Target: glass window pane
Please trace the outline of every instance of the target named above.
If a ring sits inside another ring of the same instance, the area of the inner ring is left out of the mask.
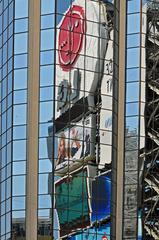
[[[49,178],[48,174],[39,174],[39,194],[48,194],[48,176]]]
[[[11,197],[11,178],[8,178],[6,182],[6,198],[9,199],[7,198]]]
[[[9,36],[10,38],[13,34],[13,21],[9,26],[8,38]]]
[[[12,56],[13,52],[13,37],[11,37],[8,42],[8,59]]]
[[[128,10],[127,9],[128,13],[139,12],[140,12],[140,3],[141,5],[140,0],[132,0],[134,1],[131,0],[129,1],[128,2],[128,8],[127,6]]]
[[[127,134],[130,133],[128,134],[134,135],[138,134],[138,121],[139,121],[138,117],[127,117],[126,120],[126,130]]]
[[[14,104],[26,103],[27,101],[27,91],[26,90],[22,90],[20,91],[19,89],[18,91],[14,91]]]
[[[55,15],[51,14],[53,15],[46,15],[41,17],[41,29],[49,28],[53,28],[54,26],[54,21]]]
[[[6,203],[6,210],[7,212],[11,210],[11,198],[7,200]]]
[[[62,1],[64,0],[58,0],[57,3],[57,13],[59,13],[64,14],[66,11],[70,6],[72,2],[72,0],[68,0]]]
[[[47,144],[47,138],[42,138],[40,139],[39,140],[39,158],[47,158],[48,157]]]
[[[41,103],[40,104],[40,122],[47,122],[51,120],[53,116],[53,102],[43,102]]]
[[[9,72],[13,70],[13,58],[10,58],[8,62],[8,73],[11,73]]]
[[[24,176],[14,176],[13,179],[12,186],[13,192],[13,196],[21,195],[25,195],[25,183],[26,177]]]
[[[2,90],[1,88],[2,92],[2,100],[5,96],[6,98],[7,92],[7,84],[6,77],[2,82]]]
[[[14,87],[15,91],[17,89],[22,89],[27,88],[27,69],[21,69],[19,70],[15,70],[14,73]]]
[[[13,210],[21,210],[25,209],[25,197],[13,197],[12,200],[12,206]]]
[[[6,29],[8,22],[8,9],[7,7],[3,14],[3,30]]]
[[[11,213],[7,213],[6,216],[6,233],[10,232],[11,230]],[[7,237],[6,239],[8,239]]]
[[[26,160],[26,141],[24,140],[21,140],[17,141],[13,141],[13,160],[16,161],[22,160]]]
[[[28,19],[27,18],[25,19],[21,19],[15,20],[15,33],[24,32],[28,30]]]
[[[128,49],[130,47],[139,47],[140,45],[140,35],[138,34],[130,34],[132,35],[127,35],[127,45]]]
[[[52,124],[50,123],[43,123],[39,125],[39,137],[47,137],[48,135],[48,130],[51,125],[52,127]]]
[[[127,34],[134,33],[139,33],[140,31],[140,14],[131,14],[127,16]]]
[[[50,218],[50,209],[46,209],[44,210],[38,210],[38,217],[42,218],[46,218],[44,219],[49,218]]]
[[[3,64],[2,73],[3,79],[7,74],[7,62],[4,66]]]
[[[3,1],[1,1],[0,4],[0,16],[2,14],[3,8]]]
[[[3,3],[3,8],[5,9],[8,5],[8,0],[4,0]]]
[[[1,229],[1,235],[4,235],[5,233],[5,215],[1,217],[1,223],[0,221]]]
[[[51,208],[51,196],[49,195],[41,195],[40,197],[39,195],[38,201],[39,199],[38,206],[40,208]]]
[[[45,160],[40,160],[39,163],[39,173],[45,173],[53,171],[52,170],[52,164],[50,160],[48,159],[43,159]]]
[[[3,45],[7,40],[7,28],[3,33]]]
[[[1,115],[2,123],[2,132],[3,134],[6,130],[6,113],[5,113]]]
[[[127,68],[139,67],[140,61],[140,49],[138,48],[130,48],[132,49],[127,49]]]
[[[139,113],[139,103],[138,102],[136,103],[130,103],[126,104],[126,116],[131,116],[140,114]]]
[[[16,125],[21,125],[26,124],[26,105],[15,105],[13,109],[14,113],[13,114],[13,124]]]
[[[7,110],[7,128],[10,128],[12,125],[12,108],[11,108]]]
[[[128,82],[139,81],[140,80],[139,73],[140,75],[140,71],[139,68],[135,68],[133,69],[127,69],[127,73],[126,80]]]
[[[22,223],[24,227],[25,219],[25,211],[13,211],[12,214],[13,222],[14,220],[14,218],[19,221],[21,221],[21,225]]]
[[[8,164],[7,167],[7,177],[10,177],[11,175],[11,164]]]
[[[15,55],[14,58],[14,68],[23,68],[27,67],[27,54],[23,54],[21,55]]]
[[[9,6],[9,24],[13,19],[13,1]]]
[[[8,93],[10,93],[12,91],[13,83],[13,73],[11,72],[8,76],[8,87],[7,85],[8,89]]]
[[[48,86],[53,85],[54,81],[53,79],[54,77],[54,66],[52,65],[48,66],[44,66],[40,68],[40,86]]]
[[[6,63],[7,59],[7,42],[3,47],[3,64]]]
[[[15,18],[23,18],[28,16],[28,0],[15,0]]]
[[[52,51],[43,51],[45,52],[41,52],[40,58],[41,56],[40,62],[41,60],[41,65],[49,64],[53,64],[54,62],[54,52]]]
[[[133,136],[133,133],[129,138],[129,136],[125,138],[125,151],[131,151],[137,149],[138,149],[138,136],[136,135],[137,136]]]
[[[26,138],[26,126],[16,126],[18,127],[13,127],[13,139],[22,139]]]
[[[19,34],[15,34],[14,47],[14,52],[15,54],[26,53],[27,51],[27,38],[28,34],[26,33],[23,33]]]
[[[139,82],[134,82],[136,83],[128,83],[126,87],[126,102],[132,102],[139,101]]]
[[[10,142],[7,146],[7,163],[11,162],[12,148],[12,146]]]
[[[41,0],[41,14],[46,14],[55,12],[54,11],[54,7],[55,1],[51,0]]]
[[[41,33],[41,50],[53,49],[54,47],[54,30],[52,29],[48,29],[50,30],[42,30]]]
[[[6,186],[5,182],[2,182],[1,185],[1,201],[5,200],[5,198]]]
[[[11,127],[9,130],[8,128],[7,135],[7,143],[9,143],[12,139],[12,132]]]
[[[13,162],[13,175],[19,175],[27,173],[26,172],[26,162],[25,161],[22,161],[18,162]]]
[[[40,91],[40,101],[54,100],[53,99],[53,87],[47,87],[45,88],[41,88]]]

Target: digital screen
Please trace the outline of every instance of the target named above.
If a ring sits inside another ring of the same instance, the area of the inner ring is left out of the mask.
[[[65,177],[59,180],[55,183],[55,206],[58,216],[58,218],[60,226],[60,235],[61,237],[71,233],[77,229],[80,228],[84,228],[88,226],[90,226],[90,206],[88,190],[88,182],[87,169],[81,170],[76,172],[72,174],[68,177]]]
[[[111,193],[111,182],[110,173],[99,176],[95,179],[92,184],[92,212],[91,221],[93,222],[100,221],[102,220],[110,217],[110,211]]]

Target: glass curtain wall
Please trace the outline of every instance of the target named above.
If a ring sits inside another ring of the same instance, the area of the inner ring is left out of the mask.
[[[158,63],[158,27],[159,5],[158,1],[144,1],[127,1],[127,46],[126,95],[126,117],[125,156],[125,175],[126,179],[125,184],[125,210],[124,214],[125,220],[124,224],[125,228],[124,233],[125,238],[130,236],[135,238],[135,231],[138,232],[138,239],[159,239],[158,214],[158,143]],[[138,218],[138,229],[133,228],[133,219],[134,221],[134,226]],[[138,211],[138,215],[135,213],[136,209]],[[133,198],[136,194],[137,198]],[[135,201],[137,205],[134,204]]]
[[[112,1],[79,0],[55,1],[48,1],[41,0],[41,33],[40,72],[40,91],[39,108],[40,112],[39,123],[39,172],[38,223],[38,238],[55,239],[70,239],[74,240],[83,239],[110,239],[110,217],[111,183],[112,141],[112,108],[113,98],[112,94],[113,84],[113,66],[114,30],[114,6]]]
[[[0,89],[1,102],[0,115],[1,123],[0,136],[0,160],[1,158],[0,165],[0,188],[1,192],[0,209],[0,239],[9,239],[11,235],[11,174],[12,176],[11,170],[11,166],[12,158],[11,160],[12,142],[12,83],[13,69],[12,65],[13,59],[13,1],[7,2],[9,1],[0,1],[0,70],[0,80],[1,84]]]
[[[14,70],[13,75],[13,129],[12,135],[13,139],[13,150],[12,157],[13,161],[12,168],[12,228],[12,238],[19,239],[25,239],[25,234],[26,228],[25,224],[26,210],[26,170],[27,148],[27,140],[26,142],[27,134],[27,99],[28,95],[27,88],[27,81],[28,75],[27,71],[28,63],[28,0],[15,0],[14,3],[14,45],[13,66]]]
[[[26,160],[26,122],[27,114],[26,116],[27,108],[27,71],[28,31],[28,4],[27,0],[23,1],[15,0],[16,1],[8,0],[0,1],[0,61],[1,75],[0,79],[1,83],[1,113],[0,111],[1,122],[0,137],[1,135],[0,150],[0,188],[1,192],[0,213],[0,239],[11,239],[11,237],[18,239],[25,239],[25,196]]]
[[[123,239],[141,239],[141,195],[142,187],[141,185],[143,173],[143,159],[142,155],[144,151],[145,145],[145,122],[144,118],[145,104],[145,57],[144,53],[145,49],[145,32],[142,33],[146,27],[144,19],[142,19],[142,5],[141,1],[137,0],[131,1],[127,0],[127,19],[126,50],[126,76],[125,99],[125,148],[124,152],[125,156],[125,168],[124,172],[125,176],[124,185],[124,196],[123,229]]]
[[[38,239],[52,239],[52,227],[53,223],[52,218],[53,211],[52,210],[52,195],[53,189],[52,160],[52,156],[49,156],[48,151],[48,144],[53,141],[53,136],[48,137],[48,133],[49,127],[52,127],[52,123],[54,108],[54,72],[55,64],[54,66],[55,44],[55,5],[55,1],[49,0],[41,0],[41,14],[40,21],[41,19],[40,40],[40,78],[39,101],[39,160],[38,191]]]
[[[158,147],[159,145],[158,138],[158,83],[159,74],[158,73],[158,51],[159,45],[158,41],[159,31],[158,25],[159,17],[159,1],[146,1],[143,5],[143,16],[145,16],[146,24],[146,51],[145,55],[146,63],[146,109],[145,113],[146,131],[146,149],[144,169],[143,190],[143,239],[159,239],[159,227],[158,223],[159,209],[158,197],[159,193],[158,188],[158,184],[159,178],[158,178],[159,154]]]
[[[155,177],[153,177],[156,173],[158,151],[156,137],[156,126],[157,120],[156,116],[157,112],[157,95],[150,83],[152,79],[155,82],[157,78],[156,71],[157,61],[155,57],[158,47],[156,43],[157,35],[157,29],[158,3],[155,1],[141,1],[127,1],[127,58],[126,81],[126,105],[125,109],[126,113],[125,126],[125,179],[125,210],[124,215],[125,219],[124,224],[124,236],[129,238],[129,236],[140,239],[158,239],[158,227],[156,230],[157,214],[157,201],[155,198],[158,194],[155,185]]]

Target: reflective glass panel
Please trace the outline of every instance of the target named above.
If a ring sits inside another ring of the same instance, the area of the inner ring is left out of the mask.
[[[47,14],[55,12],[54,11],[54,7],[55,1],[51,0],[41,0],[41,14]]]
[[[13,196],[24,195],[25,195],[25,181],[26,177],[24,176],[14,176],[13,179],[12,186],[13,192]]]
[[[28,0],[15,0],[15,18],[23,18],[28,16]]]

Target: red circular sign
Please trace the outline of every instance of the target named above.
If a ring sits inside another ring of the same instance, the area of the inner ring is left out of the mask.
[[[83,8],[81,6],[73,5],[74,6],[70,7],[68,11],[62,21],[60,28],[58,43],[59,64],[64,71],[68,71],[72,69],[76,62],[78,58],[80,52],[82,48],[84,35],[85,33],[85,16]]]

